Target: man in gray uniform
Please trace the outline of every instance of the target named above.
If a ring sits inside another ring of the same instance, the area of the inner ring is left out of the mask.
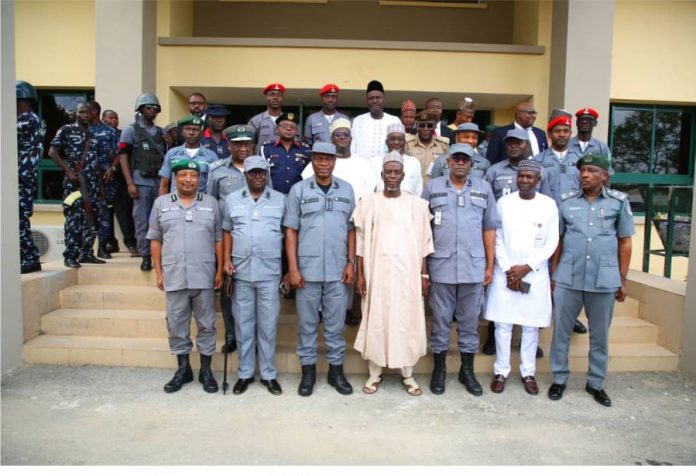
[[[297,352],[302,368],[302,378],[297,392],[302,396],[311,396],[316,381],[317,339],[321,308],[326,346],[326,358],[329,364],[328,383],[336,388],[339,393],[346,395],[352,393],[352,387],[343,374],[343,364],[345,351],[344,326],[347,300],[346,296],[347,286],[354,283],[356,261],[355,230],[350,218],[355,207],[354,193],[350,184],[333,176],[336,157],[335,145],[317,141],[312,148],[312,165],[315,175],[292,186],[287,198],[287,211],[283,224],[286,228],[285,244],[289,270],[285,280],[296,290],[296,304],[299,317],[299,341]]]
[[[562,398],[569,376],[568,358],[570,339],[576,319],[584,306],[588,318],[590,343],[586,389],[600,405],[611,406],[611,400],[603,389],[608,365],[608,335],[613,313],[615,300],[624,301],[626,296],[625,284],[631,256],[632,236],[635,232],[633,218],[628,197],[622,192],[605,188],[603,184],[608,178],[609,158],[595,153],[582,157],[577,163],[580,173],[581,190],[563,194],[559,214],[561,240],[551,262],[554,293],[554,328],[551,348],[550,365],[554,381],[547,394],[551,400],[558,400]]]
[[[273,395],[281,395],[282,389],[276,378],[275,357],[276,334],[280,308],[279,282],[281,277],[282,221],[285,211],[285,196],[268,186],[268,163],[262,156],[251,156],[244,161],[246,187],[227,196],[223,226],[223,241],[224,269],[227,275],[234,276],[233,308],[239,353],[238,380],[232,389],[234,394],[242,394],[254,380],[255,360],[255,349],[258,344],[260,380]]]
[[[304,131],[303,140],[311,146],[315,141],[327,142],[331,142],[331,135],[330,130],[333,123],[339,119],[350,119],[344,114],[336,110],[338,99],[339,87],[334,84],[326,84],[319,92],[322,103],[322,109],[309,115],[306,120]]]
[[[475,123],[467,122],[459,125],[453,133],[455,142],[459,144],[467,144],[471,146],[474,152],[472,159],[471,176],[475,177],[484,178],[487,171],[490,167],[490,162],[483,156],[478,153],[476,148],[478,141],[479,135],[483,133]],[[431,177],[438,177],[449,174],[448,164],[449,154],[443,154],[436,159],[431,172]]]
[[[149,242],[146,238],[149,220],[153,204],[158,195],[159,183],[158,172],[163,162],[165,146],[162,129],[154,124],[154,120],[161,109],[158,99],[154,94],[144,93],[136,98],[135,109],[137,113],[134,122],[122,131],[119,146],[119,158],[122,174],[127,185],[127,193],[133,200],[133,207],[132,211],[138,248],[142,260],[140,268],[144,271],[152,271],[152,263]]]
[[[211,361],[216,342],[214,288],[220,288],[223,278],[223,266],[221,217],[216,199],[197,191],[201,167],[196,161],[185,159],[171,164],[177,192],[158,197],[153,206],[147,238],[151,241],[151,249],[157,277],[157,287],[165,292],[166,312],[170,351],[177,356],[178,368],[174,376],[164,387],[164,391],[169,393],[178,391],[184,384],[193,381],[193,376],[189,361],[192,344],[190,337],[191,314],[195,314],[198,331],[196,341],[201,363],[199,379],[207,393],[214,393],[219,390],[211,369]]]
[[[248,124],[254,132],[257,139],[255,152],[259,155],[263,145],[268,142],[275,141],[279,137],[276,125],[276,121],[282,114],[282,105],[285,88],[281,83],[273,83],[268,85],[264,88],[263,92],[267,106],[266,110],[254,116],[249,120]]]
[[[227,140],[227,146],[231,155],[210,165],[207,187],[207,193],[218,201],[219,208],[223,216],[225,216],[225,205],[226,197],[235,191],[242,189],[245,185],[244,174],[244,160],[253,153],[254,145],[254,132],[246,125],[233,125],[222,131]],[[232,306],[231,295],[227,293],[227,287],[223,286],[220,290],[220,302],[225,330],[225,343],[220,351],[225,352],[234,352],[237,347],[235,336],[235,326]]]
[[[473,396],[481,396],[483,391],[474,373],[474,357],[479,345],[478,324],[483,302],[483,288],[491,282],[494,268],[495,236],[499,220],[491,186],[483,179],[471,175],[473,149],[467,144],[454,144],[448,150],[449,176],[433,179],[427,185],[422,196],[428,201],[433,218],[432,225],[435,252],[428,257],[430,280],[429,302],[432,313],[431,343],[434,361],[434,367],[430,387],[433,394],[442,394],[445,390],[446,369],[445,364],[450,337],[451,318],[456,317],[458,333],[458,346],[461,357],[459,380]]]

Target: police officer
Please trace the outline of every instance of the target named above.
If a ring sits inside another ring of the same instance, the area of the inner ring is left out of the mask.
[[[16,81],[16,88],[18,171],[20,251],[21,273],[23,274],[41,270],[40,257],[38,249],[34,243],[31,233],[30,217],[33,213],[33,198],[36,188],[36,167],[39,161],[43,156],[44,147],[43,142],[46,129],[45,124],[33,110],[34,103],[38,100],[36,92],[32,85],[24,81]]]
[[[285,214],[285,196],[268,186],[268,162],[260,156],[251,156],[244,161],[246,186],[228,195],[223,223],[223,253],[225,261],[224,268],[227,274],[234,277],[234,289],[232,303],[236,319],[235,323],[239,354],[238,380],[232,389],[234,394],[242,394],[254,380],[255,360],[255,349],[258,345],[261,383],[274,395],[281,395],[282,389],[276,378],[275,358],[276,334],[280,308],[280,298],[279,285],[281,276],[282,220]]]
[[[615,300],[624,301],[626,296],[625,284],[631,256],[632,236],[635,231],[630,204],[626,194],[606,188],[603,184],[608,177],[609,160],[606,156],[591,154],[582,157],[577,163],[580,173],[581,190],[569,192],[563,195],[559,213],[561,233],[561,240],[552,260],[554,295],[554,328],[551,348],[550,365],[554,381],[547,394],[552,401],[561,399],[565,390],[569,375],[568,357],[571,334],[576,320],[583,306],[588,319],[590,342],[586,390],[599,403],[605,406],[611,406],[611,400],[603,388],[608,366],[608,333],[612,318]]]
[[[100,143],[97,167],[99,178],[99,187],[97,207],[98,223],[98,258],[111,259],[112,257],[106,246],[113,233],[112,228],[112,218],[111,213],[115,191],[111,167],[116,158],[117,143],[116,130],[101,121],[101,105],[96,101],[89,101],[87,105],[90,115],[90,132]]]
[[[282,105],[285,88],[281,83],[271,83],[264,88],[263,92],[267,106],[266,110],[252,117],[248,123],[256,135],[257,140],[256,153],[260,153],[264,144],[277,140],[279,136],[278,131],[276,128],[277,120],[282,114]]]
[[[448,152],[448,142],[444,139],[435,135],[435,128],[438,120],[436,115],[426,110],[419,113],[416,117],[417,134],[406,141],[405,154],[413,156],[419,160],[423,177],[425,184],[429,180],[436,157]]]
[[[477,152],[477,145],[479,137],[482,133],[476,124],[469,122],[465,123],[461,123],[453,133],[454,135],[455,143],[469,144],[473,149],[474,154],[472,161],[471,175],[481,178],[484,178],[487,171],[490,166],[490,162],[482,155]],[[432,169],[431,176],[433,178],[449,174],[448,165],[449,154],[443,154],[436,159]]]
[[[218,200],[219,207],[223,216],[226,216],[225,211],[226,197],[233,192],[245,187],[244,170],[244,160],[252,155],[254,147],[253,139],[254,135],[252,130],[246,125],[236,125],[226,128],[224,132],[230,155],[227,159],[220,160],[210,165],[207,189],[209,195]],[[237,347],[235,336],[235,325],[232,310],[231,294],[227,293],[227,289],[224,285],[220,291],[220,301],[225,331],[225,343],[220,351],[225,352],[234,352]]]
[[[336,110],[338,99],[339,87],[334,84],[325,84],[319,92],[322,104],[322,109],[308,116],[305,124],[303,140],[311,146],[316,141],[327,142],[331,142],[331,134],[330,132],[331,126],[337,119],[350,119],[344,114]]]
[[[200,172],[200,164],[194,160],[182,159],[171,164],[176,186],[174,193],[158,197],[153,206],[147,237],[151,241],[152,255],[156,272],[158,289],[165,291],[166,313],[170,351],[177,356],[178,368],[173,377],[164,387],[165,393],[177,392],[183,385],[194,380],[188,357],[193,347],[190,336],[191,314],[195,314],[197,329],[196,346],[200,356],[199,381],[207,393],[218,392],[218,385],[211,371],[211,359],[215,349],[216,333],[215,322],[214,289],[221,286],[223,274],[221,215],[216,200],[198,191]]]
[[[208,107],[206,115],[208,127],[204,130],[200,139],[200,145],[212,151],[217,155],[218,159],[227,159],[230,155],[227,139],[224,134],[226,120],[230,113],[228,109],[221,105],[212,105]]]
[[[474,356],[479,347],[478,320],[483,304],[483,288],[491,282],[494,268],[495,235],[499,220],[493,194],[490,186],[484,179],[471,175],[473,148],[467,144],[454,144],[448,149],[449,175],[432,179],[425,188],[422,197],[428,201],[433,218],[432,225],[435,252],[428,257],[430,287],[429,302],[432,313],[431,343],[434,361],[434,366],[430,387],[433,394],[442,394],[445,390],[446,369],[445,364],[450,337],[450,328],[453,316],[457,319],[458,345],[461,357],[459,380],[472,395],[481,396],[483,391],[474,373]]]
[[[65,217],[65,240],[64,263],[66,267],[79,268],[81,263],[103,264],[106,262],[94,256],[93,245],[97,230],[95,221],[97,217],[95,207],[97,207],[99,175],[98,170],[98,158],[101,153],[99,141],[89,132],[90,114],[86,103],[79,103],[75,109],[76,122],[61,127],[52,141],[48,155],[65,173],[63,184],[63,210]]]
[[[311,396],[316,379],[317,345],[317,329],[320,320],[319,311],[320,305],[322,310],[324,336],[326,344],[326,358],[329,364],[328,383],[343,395],[352,394],[352,387],[343,374],[343,365],[345,350],[345,340],[343,334],[346,309],[346,285],[354,283],[356,262],[355,231],[350,219],[355,205],[353,190],[348,183],[333,176],[336,157],[335,145],[316,141],[312,150],[312,165],[315,175],[294,185],[287,198],[287,211],[283,223],[286,228],[285,248],[288,259],[289,272],[284,280],[297,289],[296,304],[299,317],[299,341],[297,352],[302,368],[302,376],[298,391],[301,396]]]
[[[154,94],[142,93],[137,98],[135,104],[136,117],[134,122],[124,129],[119,144],[119,159],[122,173],[127,186],[128,195],[133,199],[133,206],[132,210],[139,254],[142,258],[140,269],[144,271],[150,271],[152,267],[150,248],[150,243],[146,236],[148,229],[149,219],[153,204],[158,195],[159,183],[158,173],[162,165],[164,154],[163,130],[153,122],[161,110],[158,99]]]
[[[493,165],[487,170],[485,178],[491,186],[496,201],[502,196],[517,191],[517,166],[521,160],[530,158],[530,151],[529,136],[525,130],[515,128],[508,131],[505,136],[504,143],[507,158]],[[542,167],[540,180],[537,191],[554,199],[550,184],[551,180],[549,170],[556,170],[551,167]],[[495,324],[491,321],[488,325],[488,336],[481,352],[487,355],[494,355],[496,351],[495,344]],[[537,351],[537,358],[543,357],[543,350],[538,346]]]
[[[275,190],[287,195],[294,184],[302,180],[302,172],[310,160],[311,152],[307,145],[296,140],[299,118],[293,113],[285,113],[277,118],[277,130],[280,136],[272,142],[265,142],[261,149],[261,154],[269,163],[272,185]]]
[[[159,194],[162,195],[174,192],[175,186],[171,179],[172,175],[171,164],[176,161],[186,159],[196,161],[200,167],[200,179],[198,183],[200,193],[206,193],[209,165],[218,160],[217,156],[213,151],[201,146],[200,141],[204,121],[200,118],[195,116],[189,115],[178,121],[177,125],[181,130],[184,140],[184,144],[173,148],[168,151],[165,156],[159,173],[160,179]]]

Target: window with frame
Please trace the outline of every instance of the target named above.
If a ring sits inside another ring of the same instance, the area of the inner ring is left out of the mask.
[[[50,90],[38,89],[37,114],[46,122],[46,134],[44,140],[44,157],[39,161],[37,173],[37,187],[34,199],[36,203],[60,203],[62,199],[63,182],[64,172],[48,156],[50,144],[61,126],[75,121],[75,110],[78,103],[94,99],[94,90]]]
[[[611,182],[613,187],[629,194],[633,211],[642,214],[646,211],[648,191],[664,191],[671,186],[692,186],[694,173],[696,108],[691,107],[621,104],[611,104],[610,143],[614,173]],[[658,213],[664,210],[656,209]]]

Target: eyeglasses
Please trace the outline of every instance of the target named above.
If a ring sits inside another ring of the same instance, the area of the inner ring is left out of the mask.
[[[433,129],[435,128],[435,124],[431,123],[419,123],[418,126],[418,128],[427,129]]]
[[[189,105],[202,105],[206,103],[203,101],[189,101]]]
[[[351,137],[351,133],[349,132],[334,132],[333,135],[334,137],[339,138],[349,138]]]

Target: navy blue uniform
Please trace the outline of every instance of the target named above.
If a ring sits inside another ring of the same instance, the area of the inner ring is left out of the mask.
[[[92,205],[97,209],[98,221],[98,235],[100,241],[106,241],[113,235],[112,230],[111,209],[115,193],[115,187],[113,182],[107,182],[103,179],[104,175],[109,169],[116,153],[118,139],[115,129],[103,123],[89,126],[90,133],[99,143],[99,154],[97,158],[97,165],[99,180],[99,185],[98,202]]]
[[[263,145],[261,149],[261,154],[269,163],[271,179],[271,185],[275,190],[287,195],[294,184],[302,180],[302,172],[309,163],[311,159],[311,151],[306,144],[294,141],[287,151],[279,138],[273,142],[268,142]]]
[[[202,134],[200,140],[200,146],[208,149],[216,154],[219,159],[224,159],[229,158],[231,154],[228,148],[228,141],[223,135],[218,143],[212,136],[209,128],[206,128]]]

